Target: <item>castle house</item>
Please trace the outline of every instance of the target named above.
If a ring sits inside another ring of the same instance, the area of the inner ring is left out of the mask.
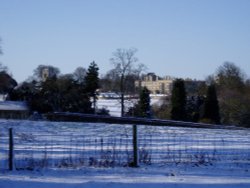
[[[148,90],[153,94],[164,94],[169,95],[171,94],[171,90],[173,81],[173,78],[169,77],[161,78],[153,73],[149,73],[145,76],[144,76],[142,80],[139,80],[135,81],[135,86],[136,88],[147,87]]]

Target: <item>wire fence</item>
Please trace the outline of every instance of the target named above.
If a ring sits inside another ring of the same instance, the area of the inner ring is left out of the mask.
[[[9,128],[13,128],[13,167],[17,170],[31,170],[49,168],[80,168],[88,166],[99,167],[126,167],[133,166],[134,160],[133,133],[132,125],[115,125],[83,123],[72,123],[32,122],[26,121],[20,122],[5,123],[0,129],[0,169],[5,170],[9,169],[9,158],[10,154],[9,150],[10,146],[9,132]],[[192,165],[196,166],[207,165],[219,165],[250,166],[250,131],[246,129],[236,130],[203,129],[138,125],[138,134],[137,138],[138,142],[138,162],[140,166],[149,165],[155,165],[159,166],[166,165]]]

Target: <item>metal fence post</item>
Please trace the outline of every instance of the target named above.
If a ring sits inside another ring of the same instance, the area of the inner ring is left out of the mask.
[[[138,137],[137,132],[137,125],[133,125],[133,165],[131,166],[136,167],[140,166],[139,165],[138,156],[138,140],[137,135]]]
[[[14,160],[13,155],[13,146],[14,148],[13,144],[14,146],[13,141],[13,132],[11,127],[9,130],[9,170],[12,171],[13,169],[13,158]]]

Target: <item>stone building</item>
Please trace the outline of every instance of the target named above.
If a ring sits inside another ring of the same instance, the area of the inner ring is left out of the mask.
[[[162,78],[158,76],[153,73],[149,73],[145,76],[144,76],[142,80],[139,80],[135,81],[135,86],[136,88],[147,87],[148,90],[153,94],[163,94],[170,95],[171,93],[172,84],[174,79],[170,77],[166,77]]]
[[[43,82],[45,82],[47,79],[52,78],[57,76],[57,71],[54,67],[48,66],[44,66],[41,71],[41,77]]]
[[[44,68],[42,71],[42,81],[44,81],[44,82],[49,78],[51,77],[51,72],[49,68]]]
[[[146,75],[140,80],[135,81],[135,86],[137,89],[143,87],[147,87],[147,88],[151,93],[152,94],[160,94],[171,95],[172,87],[175,78],[167,76],[163,78],[162,78],[158,76],[153,73],[149,73]],[[205,84],[205,82],[203,81],[189,79],[185,79],[184,82],[185,82],[185,86],[186,92],[190,95],[196,95],[198,90],[202,88]]]

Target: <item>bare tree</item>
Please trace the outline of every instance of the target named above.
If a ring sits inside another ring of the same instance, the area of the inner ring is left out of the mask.
[[[83,83],[86,75],[87,74],[87,70],[86,69],[82,67],[78,67],[78,69],[77,67],[73,74],[75,80],[79,83]]]
[[[131,49],[118,49],[113,53],[113,57],[110,59],[111,63],[115,66],[114,71],[119,75],[120,79],[120,86],[121,104],[121,116],[124,116],[124,97],[125,87],[124,89],[125,81],[126,77],[130,74],[134,72],[135,63],[139,61],[138,60],[135,56],[137,49],[133,48],[129,48]]]
[[[229,62],[225,62],[222,66],[220,66],[214,76],[216,87],[218,91],[218,99],[220,108],[221,122],[224,124],[229,124],[245,126],[249,126],[250,113],[250,107],[249,105],[250,101],[250,97],[247,82],[246,76],[243,70],[242,70],[237,66],[233,63]]]

